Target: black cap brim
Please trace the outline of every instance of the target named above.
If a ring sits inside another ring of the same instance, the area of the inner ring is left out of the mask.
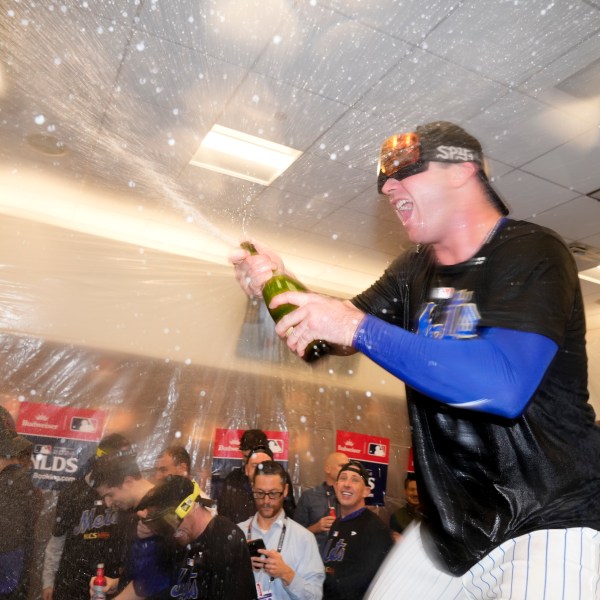
[[[510,212],[509,208],[494,189],[491,184],[486,174],[483,169],[479,169],[478,174],[479,178],[483,185],[489,198],[491,203],[500,211],[503,216],[507,216]]]

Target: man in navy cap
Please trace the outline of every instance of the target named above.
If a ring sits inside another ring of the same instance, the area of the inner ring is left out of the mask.
[[[366,498],[370,495],[369,472],[359,461],[351,460],[341,467],[334,485],[341,515],[331,526],[323,554],[326,575],[323,600],[361,600],[366,592],[373,578],[393,544],[391,531],[376,514],[366,507]]]

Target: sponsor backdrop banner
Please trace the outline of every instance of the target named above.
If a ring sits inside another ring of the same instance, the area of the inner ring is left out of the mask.
[[[212,466],[211,489],[211,498],[219,498],[221,485],[225,478],[234,468],[241,467],[243,455],[239,448],[240,444],[240,439],[245,429],[231,429],[217,428],[215,432],[215,439]],[[265,433],[274,456],[274,460],[281,464],[287,471],[288,461],[288,432],[267,430]]]
[[[386,491],[390,449],[390,438],[337,430],[336,435],[336,451],[345,453],[351,459],[360,461],[370,473],[369,483],[371,488],[371,494],[366,500],[367,505],[384,506],[384,502]]]
[[[18,416],[16,421],[17,431],[28,438],[34,444],[32,478],[37,487],[44,489],[59,489],[82,475],[86,462],[94,455],[97,444],[101,439],[106,419],[106,412],[102,410],[83,408],[60,407],[41,403],[24,402],[20,404]]]

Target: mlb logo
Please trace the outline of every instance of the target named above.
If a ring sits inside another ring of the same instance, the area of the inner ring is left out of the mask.
[[[268,445],[274,455],[281,454],[283,453],[284,449],[283,450],[283,445],[281,440],[271,439],[268,440]]]
[[[52,445],[36,445],[34,449],[34,454],[51,455],[52,453],[53,449]]]

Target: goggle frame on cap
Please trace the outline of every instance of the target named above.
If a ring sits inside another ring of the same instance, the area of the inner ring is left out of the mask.
[[[422,159],[422,152],[420,138],[418,134],[414,132],[408,133],[398,134],[388,137],[381,146],[377,170],[378,172],[378,192],[382,194],[382,188],[386,181],[390,178],[401,180],[407,177],[427,170],[427,162]]]
[[[141,522],[148,526],[155,534],[166,537],[173,535],[183,520],[190,512],[195,502],[201,495],[201,489],[195,480],[191,480],[193,487],[192,493],[185,498],[176,508],[169,507],[153,513],[147,517],[141,518]]]

